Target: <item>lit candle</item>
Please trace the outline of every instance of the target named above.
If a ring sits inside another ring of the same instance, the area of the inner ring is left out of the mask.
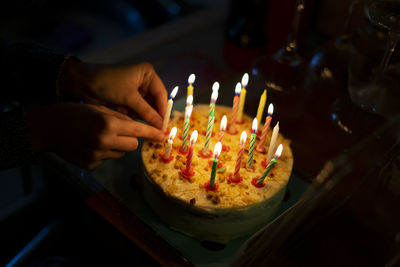
[[[253,159],[254,151],[255,147],[256,135],[257,130],[258,122],[257,118],[254,118],[252,125],[252,131],[250,144],[249,148],[249,152],[247,164],[247,168],[248,170],[252,170]]]
[[[217,168],[218,162],[218,158],[220,154],[222,147],[222,146],[221,142],[217,142],[214,149],[214,158],[211,173],[209,187],[212,188],[216,186],[215,179]]]
[[[246,92],[246,87],[248,83],[249,77],[249,76],[246,72],[243,76],[241,81],[242,87],[240,94],[240,100],[238,110],[237,121],[240,122],[242,121],[243,112],[245,101],[247,90]]]
[[[187,155],[186,165],[186,169],[185,173],[190,175],[193,171],[191,170],[192,156],[193,158],[194,145],[197,139],[198,135],[197,129],[196,131],[195,129],[192,133],[190,140],[190,144],[189,151]]]
[[[210,113],[215,111],[215,104],[218,97],[219,83],[215,81],[212,87],[212,93],[209,108],[209,116],[212,114]]]
[[[261,185],[268,174],[271,170],[271,169],[275,167],[277,160],[281,155],[283,148],[282,144],[280,144],[277,149],[275,155],[275,157],[270,161],[268,165],[263,172],[259,178],[258,177],[257,184],[260,185]]]
[[[193,96],[191,95],[190,94],[187,98],[185,110],[185,114],[187,111],[188,107],[193,106]]]
[[[277,139],[279,131],[279,123],[278,121],[275,127],[274,127],[270,143],[266,160],[266,162],[269,162],[271,160],[273,152],[273,150],[275,146]]]
[[[193,84],[195,80],[195,74],[191,74],[188,79],[188,84],[189,84],[187,88],[187,96],[193,95]]]
[[[215,118],[213,110],[209,117],[208,122],[206,134],[206,139],[203,150],[203,155],[207,155],[208,154],[208,150],[211,138],[213,128],[214,124],[214,120]]]
[[[243,156],[244,152],[244,145],[246,141],[247,137],[247,135],[245,131],[243,131],[240,138],[240,147],[238,153],[237,159],[233,176],[232,178],[234,178],[231,180],[236,180],[240,179],[240,173],[239,173]]]
[[[193,106],[191,105],[189,105],[186,110],[185,115],[184,125],[183,134],[183,140],[181,152],[186,152],[187,146],[188,134],[189,130],[190,118],[192,111]]]
[[[175,127],[173,127],[169,135],[168,140],[168,141],[165,153],[164,154],[164,159],[166,160],[170,158],[170,153],[172,148],[173,140],[175,137],[177,130],[177,128]]]
[[[237,83],[235,89],[235,95],[233,100],[233,104],[231,118],[229,127],[228,132],[232,134],[236,134],[236,123],[238,108],[239,100],[239,96],[241,88],[241,84],[239,83]]]
[[[224,115],[221,120],[220,126],[220,130],[219,134],[218,141],[222,143],[224,136],[224,135],[226,128],[227,123],[227,119],[226,115]]]
[[[167,105],[167,109],[164,118],[163,124],[162,131],[165,132],[168,124],[169,120],[173,105],[173,101],[178,91],[178,86],[176,86],[172,91],[169,97],[169,99]]]
[[[267,99],[267,94],[265,89],[264,91],[260,98],[259,105],[257,110],[257,114],[256,117],[259,123],[261,123],[262,118],[266,101]]]
[[[271,103],[268,108],[268,115],[265,120],[265,122],[260,139],[260,140],[256,149],[259,152],[265,153],[265,147],[264,149],[265,141],[266,137],[268,132],[270,123],[272,119],[273,109],[273,104]]]

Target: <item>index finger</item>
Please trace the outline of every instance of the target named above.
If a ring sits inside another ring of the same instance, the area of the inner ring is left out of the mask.
[[[164,135],[162,131],[152,126],[137,121],[133,121],[121,120],[117,128],[117,132],[119,136],[125,136],[142,137],[158,141],[161,141],[164,137]]]

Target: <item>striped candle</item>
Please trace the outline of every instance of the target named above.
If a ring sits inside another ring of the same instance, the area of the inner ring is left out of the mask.
[[[212,134],[213,127],[214,123],[215,116],[213,110],[209,117],[207,129],[206,134],[206,139],[205,144],[203,150],[203,154],[206,155],[207,155],[210,142]]]
[[[239,96],[241,88],[241,84],[239,83],[237,83],[235,89],[235,95],[234,97],[232,111],[230,123],[228,131],[232,134],[236,133],[236,123],[238,108],[239,100]]]
[[[252,126],[252,131],[250,145],[249,150],[249,154],[247,164],[247,169],[250,170],[252,169],[253,160],[254,152],[256,137],[257,127],[258,125],[257,118],[254,118]]]
[[[261,152],[264,151],[265,140],[268,132],[270,123],[272,119],[273,109],[273,104],[271,103],[268,108],[268,115],[265,120],[265,122],[260,139],[260,141],[257,147],[257,151]]]
[[[184,124],[183,136],[182,151],[185,152],[187,148],[188,133],[189,131],[190,118],[192,111],[193,105],[192,107],[191,105],[186,108]]]
[[[283,148],[282,144],[280,144],[277,149],[275,155],[275,157],[270,161],[268,165],[263,172],[259,178],[258,177],[257,184],[262,184],[264,180],[267,176],[272,168],[274,168],[278,158],[280,157],[282,152]]]
[[[244,152],[244,145],[246,141],[247,137],[247,135],[245,131],[243,131],[241,135],[240,142],[240,147],[238,153],[238,155],[236,163],[234,172],[233,177],[235,179],[239,178],[240,174],[239,173],[243,156]]]
[[[221,120],[220,126],[220,130],[219,134],[218,141],[222,143],[224,136],[224,135],[226,128],[227,123],[227,119],[226,115],[224,115]]]
[[[209,115],[210,117],[211,113],[215,111],[215,104],[218,97],[219,83],[215,81],[212,87],[212,93],[209,108]]]
[[[172,150],[172,146],[173,140],[175,137],[177,130],[177,128],[175,127],[173,127],[169,135],[168,141],[165,153],[164,154],[164,159],[169,159],[171,150]]]
[[[191,165],[193,156],[194,146],[195,143],[197,139],[198,134],[197,130],[194,130],[191,135],[190,142],[189,153],[188,151],[186,162],[186,173],[190,173]]]

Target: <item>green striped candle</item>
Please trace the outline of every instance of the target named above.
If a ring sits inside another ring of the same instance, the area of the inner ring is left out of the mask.
[[[270,161],[268,165],[265,169],[264,171],[258,179],[256,183],[261,185],[271,170],[273,168],[274,168],[277,162],[277,160],[281,155],[283,148],[282,144],[280,144],[277,149],[275,155],[275,157]]]
[[[257,118],[254,118],[252,125],[252,131],[250,143],[248,159],[247,164],[247,169],[250,170],[252,169],[253,160],[255,145],[257,128],[258,124]]]
[[[191,105],[186,108],[184,124],[183,135],[182,151],[185,152],[187,148],[188,139],[188,135],[190,122],[190,118],[192,111],[193,105],[192,107]]]
[[[208,124],[206,134],[206,139],[205,144],[203,150],[203,154],[206,155],[207,155],[209,147],[213,129],[215,116],[214,115],[214,111],[212,111],[210,115],[208,120]]]

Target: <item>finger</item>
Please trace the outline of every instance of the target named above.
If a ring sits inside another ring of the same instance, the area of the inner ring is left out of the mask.
[[[149,104],[140,94],[136,94],[134,97],[135,99],[132,103],[133,110],[145,121],[154,126],[154,127],[161,128],[163,122],[162,118],[159,113],[155,110]]]
[[[167,91],[163,83],[155,71],[152,68],[153,73],[152,75],[148,75],[148,81],[144,80],[144,86],[147,86],[147,90],[148,94],[147,97],[150,96],[151,98],[155,103],[157,107],[159,114],[163,117],[166,111],[167,102],[168,94],[167,96]]]
[[[164,133],[160,130],[156,128],[146,124],[136,121],[132,121],[130,122],[126,122],[123,127],[119,127],[117,130],[119,136],[127,136],[142,137],[157,141],[160,141],[164,139]]]
[[[138,146],[138,141],[136,137],[128,136],[117,136],[113,138],[108,145],[108,146],[110,149],[122,152],[128,152],[136,150]]]

